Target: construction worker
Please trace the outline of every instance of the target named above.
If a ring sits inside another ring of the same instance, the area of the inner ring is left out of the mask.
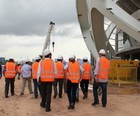
[[[100,86],[102,90],[102,107],[106,107],[107,101],[107,89],[108,77],[110,65],[110,61],[105,57],[106,53],[107,52],[103,49],[102,48],[99,52],[99,57],[96,62],[96,65],[94,75],[93,91],[94,95],[94,103],[93,101],[92,106],[97,106],[95,105],[99,104],[98,95],[98,91],[97,91],[99,87]]]
[[[89,81],[93,78],[91,77],[92,71],[92,67],[88,62],[88,58],[86,57],[84,57],[83,60],[82,68],[84,69],[83,76],[81,80],[80,85],[82,92],[84,96],[83,95],[83,99],[86,99],[88,96],[88,89]]]
[[[38,89],[39,91],[41,96],[40,86],[38,82],[37,81],[37,74],[39,62],[41,59],[38,55],[35,59],[35,61],[32,65],[32,77],[34,85],[34,96],[36,100],[38,97]]]
[[[78,83],[78,87],[76,91],[76,102],[79,102],[79,85]],[[83,63],[82,59],[78,58],[77,59],[77,60],[80,65],[80,67]],[[80,75],[81,77],[81,73],[80,71]],[[75,58],[76,58],[76,57],[75,56]]]
[[[24,63],[21,69],[22,83],[21,93],[20,94],[21,96],[24,95],[25,85],[26,87],[26,81],[28,81],[28,89],[31,95],[32,94],[33,94],[32,88],[31,77],[31,70],[32,70],[29,59],[26,59],[25,61],[25,65]]]
[[[14,90],[14,86],[15,78],[17,74],[17,67],[15,63],[13,58],[9,58],[9,61],[4,65],[3,74],[5,78],[5,98],[6,98],[10,97],[8,96],[9,90],[9,85],[11,85],[11,95],[13,96],[15,94]]]
[[[66,67],[65,66],[67,77],[67,94],[69,102],[69,104],[68,109],[72,109],[72,111],[75,107],[76,95],[76,91],[78,87],[78,83],[80,82],[80,64],[75,60],[75,56],[73,55],[68,59],[70,60]]]
[[[42,98],[40,105],[41,107],[46,108],[46,112],[50,112],[51,110],[51,103],[52,87],[52,83],[53,85],[56,70],[54,61],[51,58],[52,55],[50,50],[46,49],[43,51],[43,55],[44,59],[41,60],[39,64],[37,76],[38,83],[40,79],[41,86]]]
[[[60,55],[57,59],[56,66],[57,72],[55,77],[54,86],[54,94],[53,98],[56,98],[57,95],[59,95],[59,98],[62,98],[62,91],[63,87],[64,75],[64,70],[63,57],[61,56]],[[57,83],[59,83],[59,87],[58,85],[59,89],[59,93],[58,94],[57,87]]]
[[[18,80],[20,80],[21,67],[20,62],[17,66],[17,68]]]

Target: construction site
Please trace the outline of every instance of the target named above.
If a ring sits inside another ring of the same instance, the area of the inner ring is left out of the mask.
[[[68,101],[67,94],[63,92],[63,96],[62,99],[56,98],[54,100],[52,96],[52,103],[51,107],[52,111],[48,113],[44,112],[44,109],[40,107],[41,96],[37,99],[35,99],[33,94],[29,94],[26,88],[23,96],[20,96],[20,92],[22,83],[21,79],[15,78],[15,96],[10,96],[7,100],[4,95],[4,77],[1,78],[0,83],[0,116],[54,116],[86,116],[86,115],[90,116],[94,115],[101,116],[139,116],[140,114],[139,108],[140,102],[140,21],[140,0],[76,0],[76,8],[78,20],[81,30],[83,39],[90,53],[91,58],[90,62],[94,68],[96,60],[99,56],[98,50],[105,49],[107,58],[110,60],[110,69],[108,81],[107,98],[108,100],[106,108],[101,107],[101,95],[99,95],[99,105],[95,107],[91,105],[94,99],[92,86],[94,78],[90,83],[88,98],[84,100],[81,90],[81,88],[79,92],[79,102],[76,103],[76,108],[73,110],[68,110]],[[51,22],[44,45],[43,50],[51,46],[50,39],[52,28],[56,23]],[[54,43],[52,43],[52,44],[54,48]]]

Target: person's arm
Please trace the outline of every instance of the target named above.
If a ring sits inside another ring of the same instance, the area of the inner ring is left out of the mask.
[[[6,65],[6,63],[3,68],[3,76],[5,77]]]
[[[94,75],[95,81],[98,82],[98,78],[97,77],[99,70],[99,68],[100,58],[98,58],[96,64]]]
[[[82,80],[84,73],[85,69],[84,71],[83,65],[80,65],[80,82]]]
[[[40,71],[41,65],[40,67],[40,62],[39,62],[37,74],[37,82],[39,82],[40,75]]]

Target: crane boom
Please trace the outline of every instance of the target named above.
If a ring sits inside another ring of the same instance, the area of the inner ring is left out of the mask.
[[[43,55],[43,51],[46,49],[50,49],[50,38],[53,28],[55,24],[54,22],[50,22],[49,27],[45,41],[42,52]]]

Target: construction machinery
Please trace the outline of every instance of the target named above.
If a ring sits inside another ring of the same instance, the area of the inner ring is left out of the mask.
[[[43,51],[46,49],[50,49],[50,43],[51,45],[50,41],[51,42],[50,36],[51,38],[52,31],[54,27],[55,23],[51,21],[49,25],[49,27],[46,38],[44,44],[42,52],[42,56],[43,55]],[[54,52],[54,47],[55,43],[53,40],[52,44],[53,50]]]

